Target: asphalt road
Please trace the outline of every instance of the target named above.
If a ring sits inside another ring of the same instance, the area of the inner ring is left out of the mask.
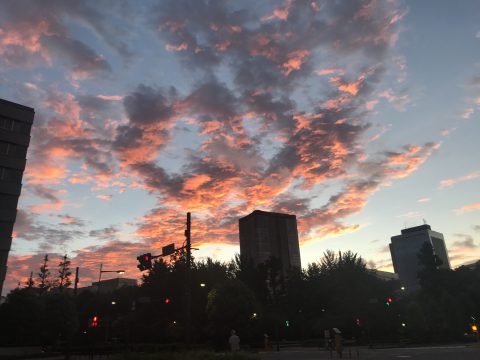
[[[399,348],[391,349],[377,349],[373,350],[362,348],[359,349],[359,357],[357,358],[356,349],[352,349],[350,358],[348,348],[343,352],[343,359],[396,359],[435,360],[480,360],[480,348],[476,348],[461,346],[446,346],[444,347]],[[336,353],[333,353],[331,358],[329,352],[323,350],[313,349],[305,349],[300,348],[296,349],[283,350],[278,352],[261,353],[262,360],[309,360],[332,359],[339,359]]]

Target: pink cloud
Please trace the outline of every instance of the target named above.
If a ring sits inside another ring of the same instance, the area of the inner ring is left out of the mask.
[[[451,187],[452,186],[457,184],[461,182],[472,180],[480,178],[480,172],[473,172],[462,177],[446,179],[440,181],[440,185],[439,188]]]
[[[173,52],[177,52],[186,51],[188,48],[188,43],[184,42],[185,43],[175,44],[177,45],[168,43],[165,45],[165,49],[168,51]]]
[[[457,209],[452,210],[457,214],[459,215],[477,210],[479,210],[480,208],[480,202],[476,202],[476,203],[469,204]]]
[[[99,194],[101,195],[97,195],[96,198],[104,200],[110,200],[113,196],[114,195]]]
[[[119,101],[123,100],[123,96],[117,95],[97,95],[96,97],[103,100],[112,101]]]
[[[396,95],[395,95],[391,89],[389,89],[379,93],[379,97],[384,98],[396,108],[397,110],[402,112],[406,110],[406,106],[410,101],[409,95],[407,93]]]

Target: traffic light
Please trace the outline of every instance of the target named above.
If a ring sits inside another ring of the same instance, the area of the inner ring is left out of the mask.
[[[393,300],[390,296],[388,299],[387,297],[386,304],[388,306],[390,306],[392,304]]]
[[[478,329],[477,325],[473,324],[475,325],[471,325],[471,329],[473,332],[477,332],[478,330]]]
[[[288,327],[290,326],[289,320],[285,320],[285,326]]]
[[[165,298],[164,302],[165,304],[169,304],[171,302],[170,298]]]
[[[149,270],[152,268],[152,257],[151,253],[145,253],[147,254],[143,254],[137,257],[137,259],[139,263],[137,266],[140,270],[140,271]]]
[[[96,315],[92,317],[90,321],[90,327],[97,327],[98,325],[98,321],[99,319],[97,315]]]
[[[359,318],[356,319],[356,324],[357,326],[361,326],[361,323]]]

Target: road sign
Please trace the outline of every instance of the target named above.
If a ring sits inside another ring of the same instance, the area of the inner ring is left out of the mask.
[[[175,251],[175,245],[173,243],[166,246],[162,247],[162,256],[166,256],[174,253]]]

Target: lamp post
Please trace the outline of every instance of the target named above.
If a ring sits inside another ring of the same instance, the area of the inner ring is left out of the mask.
[[[98,281],[97,291],[98,293],[100,289],[100,285],[102,274],[103,273],[111,273],[124,274],[125,272],[125,270],[103,270],[103,264],[100,264],[99,278]]]

